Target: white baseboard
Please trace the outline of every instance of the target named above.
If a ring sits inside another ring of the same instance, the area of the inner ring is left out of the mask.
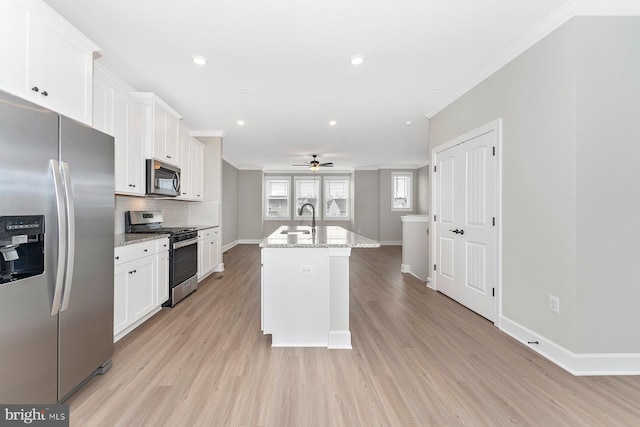
[[[221,263],[212,271],[217,272],[223,272],[224,270],[224,263]]]
[[[239,239],[223,246],[222,247],[222,251],[225,252],[240,244],[258,244],[264,239]]]
[[[264,239],[239,239],[238,242],[238,244],[258,244]]]
[[[340,331],[329,331],[329,338],[327,348],[332,349],[352,349],[351,342],[351,334],[349,330],[342,330]]]
[[[433,284],[432,278],[431,277],[427,277],[426,284],[427,287],[431,289],[435,290],[435,288]]]
[[[231,249],[239,244],[239,241],[237,240],[234,241],[228,244],[222,246],[222,251],[223,253]]]
[[[383,246],[400,246],[402,245],[402,241],[380,241],[380,245]]]
[[[426,282],[426,280],[422,278],[413,272],[412,273],[411,266],[412,265],[405,264],[401,264],[401,269],[399,270],[403,273],[407,273],[410,274],[416,278],[424,282]]]
[[[523,326],[501,315],[499,322],[499,328],[504,332],[533,350],[570,373],[577,376],[618,375],[640,375],[640,354],[636,353],[574,353],[550,340],[545,338]],[[539,344],[528,344],[535,341]]]

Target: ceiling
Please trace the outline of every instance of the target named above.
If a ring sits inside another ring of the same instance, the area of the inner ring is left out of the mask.
[[[396,167],[415,168],[428,164],[428,118],[518,53],[544,29],[567,15],[568,0],[210,0],[184,0],[172,3],[155,0],[45,0],[53,8],[103,49],[97,61],[139,91],[154,92],[183,116],[183,125],[196,134],[224,134],[223,157],[239,169],[291,170],[294,163],[311,160],[311,154],[318,154],[320,162],[332,161],[338,170]],[[191,58],[198,54],[208,59],[206,66],[195,65]],[[353,66],[349,61],[355,55],[365,56],[363,65]]]

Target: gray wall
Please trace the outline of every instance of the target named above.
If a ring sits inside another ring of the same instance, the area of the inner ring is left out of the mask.
[[[239,177],[239,170],[227,162],[223,160],[222,167],[222,216],[223,228],[222,245],[224,246],[232,243],[238,240],[238,227],[239,199],[238,195]]]
[[[383,243],[395,243],[400,244],[402,240],[402,227],[401,216],[416,213],[417,198],[418,194],[417,183],[417,170],[385,169],[378,170],[379,176],[379,240]],[[394,211],[391,209],[392,205],[392,184],[391,179],[392,173],[398,171],[413,172],[413,186],[412,184],[413,201],[412,210],[404,211]]]
[[[248,240],[255,241],[261,239],[283,225],[305,225],[309,223],[309,219],[284,221],[270,220],[263,220],[262,201],[263,172],[254,170],[238,170],[225,162],[223,168],[223,208],[224,228],[223,245],[230,244],[237,240]],[[316,221],[320,225],[337,225],[383,242],[401,243],[402,237],[402,227],[400,216],[417,212],[417,208],[411,211],[391,211],[391,172],[402,169],[389,170],[355,171],[351,176],[354,196],[352,220],[348,221]],[[418,170],[412,170],[414,179],[414,200],[417,200],[419,192],[418,185]],[[237,217],[237,235],[230,229],[235,226],[229,219],[233,214]],[[298,176],[301,174],[287,173],[266,174],[278,176]],[[234,187],[234,180],[237,171],[237,188]],[[237,192],[237,202],[230,192]],[[237,203],[237,209],[232,208]]]
[[[354,217],[355,215],[353,230],[357,233],[375,240],[379,240],[379,199],[380,195],[379,186],[379,172],[376,170],[367,171],[363,170],[354,172]]]
[[[418,192],[417,201],[417,214],[429,214],[430,198],[430,179],[429,181],[431,166],[425,166],[418,169],[417,172],[417,188]]]
[[[640,17],[592,18],[576,19],[576,35],[577,88],[576,95],[577,153],[577,235],[576,320],[576,352],[640,352],[640,283],[638,276],[640,229],[638,222],[640,218],[640,130],[638,123],[640,116]]]
[[[258,170],[240,170],[238,175],[239,179],[238,184],[238,238],[241,240],[254,240],[263,238],[262,209],[262,185],[263,187],[262,171]]]
[[[574,18],[484,81],[430,120],[430,149],[500,117],[503,121],[502,174],[502,309],[503,315],[568,349],[577,352],[640,352],[640,338],[638,334],[640,289],[632,267],[639,254],[633,243],[640,230],[633,222],[640,214],[640,202],[636,196],[640,177],[633,161],[638,153],[638,130],[633,125],[639,113],[638,65],[640,60],[640,24],[637,18]],[[601,225],[602,217],[623,219],[617,226],[632,233],[617,233]],[[560,315],[547,310],[549,294],[560,297]]]

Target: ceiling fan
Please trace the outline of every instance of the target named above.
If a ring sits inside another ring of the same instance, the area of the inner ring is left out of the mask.
[[[317,154],[312,154],[313,160],[307,163],[299,164],[295,164],[291,166],[302,166],[307,167],[311,170],[315,172],[316,171],[321,167],[332,167],[334,166],[333,162],[328,162],[320,163],[317,159]]]

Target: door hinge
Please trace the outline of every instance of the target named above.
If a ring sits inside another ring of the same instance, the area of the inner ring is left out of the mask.
[[[435,223],[436,221],[436,215],[434,215],[433,220]]]
[[[492,225],[495,226],[496,224],[495,217],[493,217],[492,220]]]
[[[495,288],[492,288],[492,297],[495,297]]]
[[[434,271],[438,270],[437,269],[437,265],[435,263],[434,265]]]
[[[437,167],[438,166],[434,165],[434,174],[437,170]]]
[[[492,148],[492,154],[494,157],[496,153],[496,149],[495,146],[493,147]]]

